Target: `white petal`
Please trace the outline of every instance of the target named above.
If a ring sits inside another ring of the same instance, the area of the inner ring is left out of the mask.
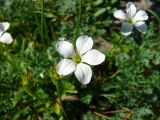
[[[134,17],[134,21],[141,21],[149,19],[148,18],[148,16],[146,12],[142,10],[138,11]]]
[[[13,40],[13,39],[10,34],[11,33],[3,33],[0,38],[0,42],[8,44],[11,44]]]
[[[8,22],[4,22],[0,24],[0,32],[4,32],[5,31],[9,28],[10,24]]]
[[[58,64],[57,69],[57,73],[60,75],[67,75],[73,72],[74,70],[75,72],[75,66],[76,66],[74,62],[70,59],[62,59]]]
[[[124,22],[123,24],[122,22],[121,33],[126,36],[130,34],[131,34],[131,33],[133,29],[133,25],[126,22]]]
[[[76,43],[77,51],[80,55],[82,55],[88,51],[93,47],[93,42],[92,38],[86,35],[82,36],[81,36],[77,39]]]
[[[93,49],[89,51],[82,56],[82,62],[84,62],[91,65],[97,65],[102,63],[105,59],[105,55],[97,50]]]
[[[77,65],[76,70],[74,73],[75,73],[75,75],[80,82],[85,85],[89,83],[91,79],[92,75],[92,71],[89,65],[83,64],[85,63],[81,63]]]
[[[122,10],[118,10],[114,12],[114,17],[118,18],[119,19],[126,20],[127,18],[126,12],[125,14]]]
[[[147,29],[147,26],[145,22],[141,21],[136,23],[135,22],[135,26],[140,32],[145,33],[146,33]]]
[[[72,57],[74,54],[75,53],[73,44],[67,41],[59,41],[56,43],[56,48],[57,50],[63,57],[68,58],[72,58]]]
[[[128,15],[129,18],[133,18],[136,13],[137,10],[135,6],[132,2],[128,2],[126,7],[126,11]]]

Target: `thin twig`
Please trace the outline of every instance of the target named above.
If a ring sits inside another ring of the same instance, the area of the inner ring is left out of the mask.
[[[94,114],[100,117],[103,117],[109,120],[110,118],[109,117],[97,112],[93,112]]]
[[[126,112],[130,112],[128,109],[126,110],[117,110],[113,111],[103,112],[105,114],[117,113]]]

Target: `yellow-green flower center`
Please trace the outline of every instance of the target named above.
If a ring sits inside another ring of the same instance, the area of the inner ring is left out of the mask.
[[[134,20],[132,18],[128,18],[128,23],[133,24],[134,22]]]
[[[81,62],[81,58],[79,54],[75,54],[72,59],[74,59],[72,60],[76,63],[80,63]]]

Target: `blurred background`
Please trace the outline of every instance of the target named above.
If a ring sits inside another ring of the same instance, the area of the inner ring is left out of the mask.
[[[145,10],[150,18],[146,21],[148,28],[147,33],[140,35],[140,38],[136,39],[141,41],[140,46],[136,43],[134,34],[123,38],[123,41],[119,42],[122,37],[120,32],[121,22],[113,17],[113,12],[118,9],[125,10],[128,0],[82,0],[82,10],[79,35],[88,35],[94,38],[95,45],[94,47],[106,54],[106,61],[101,65],[93,67],[93,74],[91,83],[86,86],[80,84],[73,74],[65,77],[60,82],[60,92],[62,103],[62,105],[56,89],[56,85],[57,75],[55,70],[58,62],[61,58],[55,48],[56,41],[63,38],[75,43],[74,37],[76,32],[78,12],[79,0],[0,0],[0,18],[1,22],[7,21],[11,24],[8,31],[14,39],[13,43],[10,45],[0,43],[0,120],[61,120],[65,119],[72,120],[160,120],[160,0],[132,0],[139,10]],[[115,44],[117,45],[108,55],[108,53]]]

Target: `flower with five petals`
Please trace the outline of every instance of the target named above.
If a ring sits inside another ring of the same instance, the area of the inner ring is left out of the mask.
[[[105,55],[97,50],[96,49],[92,49],[93,45],[93,41],[92,38],[86,35],[84,36],[79,36],[76,42],[76,50],[75,52],[73,44],[67,41],[58,41],[56,44],[56,48],[59,53],[64,57],[58,64],[57,69],[57,73],[60,75],[67,75],[73,72],[75,72],[74,73],[76,77],[81,83],[85,85],[89,83],[91,79],[92,75],[92,71],[90,66],[88,65],[97,65],[102,63],[105,59]]]
[[[144,21],[148,19],[148,16],[146,12],[142,10],[137,11],[137,9],[133,3],[132,2],[128,2],[126,8],[126,13],[121,10],[118,10],[114,12],[114,17],[115,17],[121,20],[126,21],[122,23],[121,32],[122,34],[126,36],[132,33],[133,27],[137,28],[137,30],[143,33],[146,33],[147,29],[147,26],[145,22]]]

